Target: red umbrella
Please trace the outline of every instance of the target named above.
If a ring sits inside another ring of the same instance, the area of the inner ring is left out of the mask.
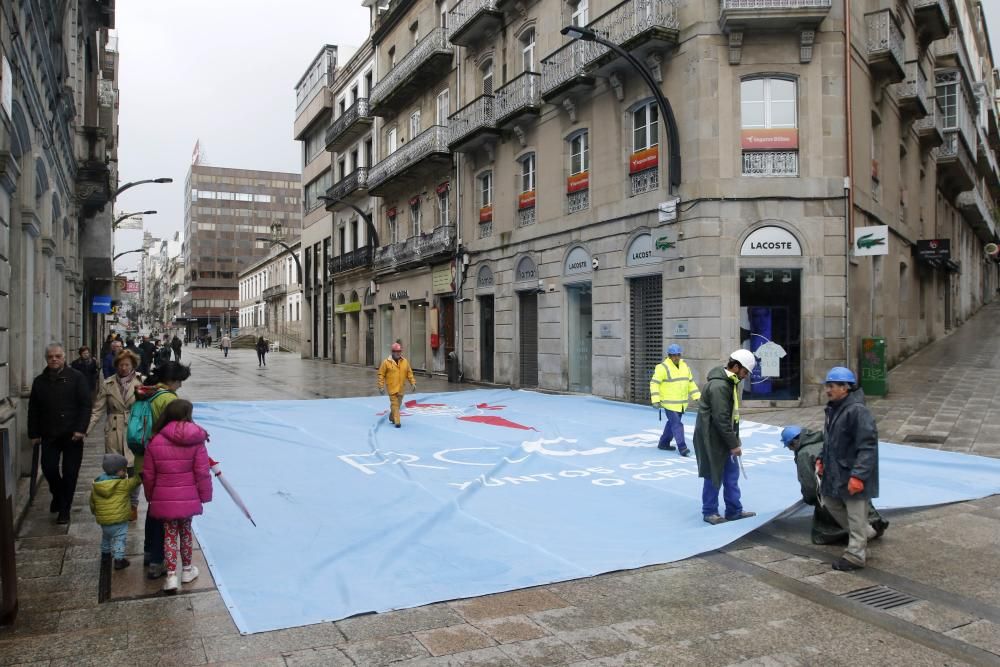
[[[227,492],[236,505],[240,508],[243,513],[252,524],[257,527],[246,505],[236,490],[232,487],[228,481],[223,475],[218,462],[210,458],[209,461],[211,470]]]

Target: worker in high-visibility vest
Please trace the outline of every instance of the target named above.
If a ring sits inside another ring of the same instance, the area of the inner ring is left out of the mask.
[[[671,344],[667,351],[667,356],[664,361],[656,366],[650,382],[650,393],[653,406],[666,410],[667,422],[658,444],[658,449],[671,451],[678,449],[681,456],[687,457],[692,454],[686,443],[682,421],[682,416],[690,401],[700,400],[701,393],[693,378],[691,368],[681,359],[682,349],[678,344]],[[677,441],[676,447],[671,444],[671,440]]]

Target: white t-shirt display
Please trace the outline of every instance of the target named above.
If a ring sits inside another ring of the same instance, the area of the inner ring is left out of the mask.
[[[758,347],[754,354],[761,360],[760,373],[762,377],[780,377],[780,360],[788,355],[784,348],[772,340]]]

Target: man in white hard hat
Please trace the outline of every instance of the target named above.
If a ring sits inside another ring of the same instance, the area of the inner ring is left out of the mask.
[[[749,350],[739,349],[732,353],[725,366],[716,367],[709,372],[701,395],[693,440],[698,466],[699,477],[703,478],[702,508],[703,520],[708,523],[714,525],[755,516],[754,512],[744,511],[740,499],[738,458],[742,453],[739,432],[739,383],[749,375],[757,364],[754,356]],[[725,506],[725,517],[719,514],[719,491],[722,487]]]

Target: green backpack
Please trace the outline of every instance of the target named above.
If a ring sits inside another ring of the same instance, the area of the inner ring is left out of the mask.
[[[147,445],[152,435],[153,420],[152,403],[154,398],[164,392],[175,393],[165,389],[160,389],[147,397],[143,397],[137,393],[136,400],[130,411],[126,436],[126,443],[135,456],[143,456]]]

